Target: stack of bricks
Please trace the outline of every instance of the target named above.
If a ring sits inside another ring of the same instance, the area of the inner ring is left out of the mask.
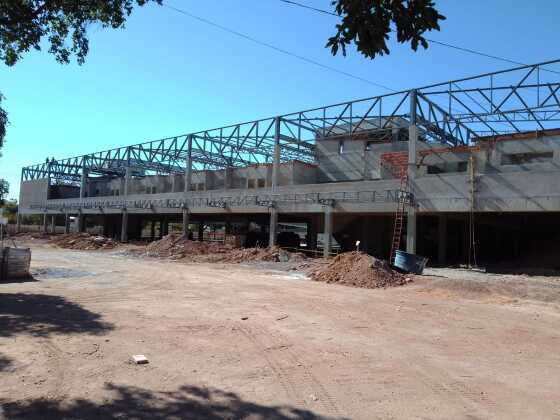
[[[385,167],[391,171],[395,177],[401,178],[406,176],[407,172],[408,162],[408,152],[392,152],[390,153],[385,153],[380,156],[381,161],[381,165]]]

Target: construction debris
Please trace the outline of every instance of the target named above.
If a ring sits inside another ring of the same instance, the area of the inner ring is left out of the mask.
[[[216,242],[202,242],[190,240],[178,234],[169,234],[160,240],[150,243],[146,248],[146,256],[174,259],[182,259],[199,262],[234,263],[259,262],[296,262],[303,261],[306,257],[302,254],[285,251],[278,247],[260,248],[234,248],[231,246]]]
[[[392,269],[386,261],[377,259],[365,253],[356,251],[339,254],[329,264],[318,269],[310,273],[312,279],[316,281],[322,281],[328,283],[338,283],[355,287],[370,288],[376,288],[397,286],[405,284],[411,281],[411,279]]]
[[[149,362],[147,358],[143,355],[133,355],[132,358],[133,362],[137,364],[148,364]]]
[[[51,237],[50,243],[56,246],[63,248],[81,250],[111,249],[116,247],[118,243],[112,239],[103,236],[93,235],[86,233],[72,233]]]
[[[161,239],[150,243],[146,248],[146,256],[174,259],[182,259],[189,256],[213,255],[226,253],[233,248],[229,247],[217,242],[203,242],[190,240],[179,234],[172,233],[165,236]]]

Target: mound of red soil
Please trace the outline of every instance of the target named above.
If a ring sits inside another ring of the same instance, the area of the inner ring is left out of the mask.
[[[355,287],[370,288],[390,287],[402,285],[407,283],[411,280],[400,273],[391,268],[386,261],[377,259],[367,254],[353,251],[355,252],[342,253],[337,256],[328,264],[311,273],[311,279],[318,281],[322,281],[328,283],[338,283]]]

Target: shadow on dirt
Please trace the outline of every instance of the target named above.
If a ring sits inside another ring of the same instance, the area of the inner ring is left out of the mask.
[[[31,273],[34,278],[38,280],[54,279],[77,278],[87,277],[96,274],[87,271],[68,268],[62,267],[39,267],[32,270]]]
[[[78,304],[69,301],[62,297],[42,294],[6,293],[0,293],[0,337],[6,337],[20,333],[24,333],[36,336],[46,336],[53,333],[68,334],[82,333],[95,334],[102,334],[112,329],[114,325],[101,321],[100,315],[87,310]]]
[[[12,363],[11,359],[8,358],[0,354],[0,372],[4,371],[5,370],[10,367]]]
[[[64,418],[97,419],[129,418],[140,419],[237,419],[241,418],[283,420],[294,419],[326,419],[310,411],[287,406],[266,406],[243,400],[237,394],[216,389],[191,386],[183,386],[174,391],[160,392],[154,392],[146,389],[109,384],[105,387],[114,394],[114,398],[108,402],[100,404],[81,399],[63,402],[43,399],[5,403],[1,406],[7,419],[57,419]]]

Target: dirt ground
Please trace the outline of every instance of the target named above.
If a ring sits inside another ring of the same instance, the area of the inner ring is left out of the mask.
[[[311,281],[299,272],[272,270],[270,265],[252,266],[217,264],[188,264],[132,257],[121,249],[106,251],[78,251],[59,249],[34,242],[32,265],[35,281],[0,285],[0,418],[64,418],[237,419],[349,418],[364,419],[560,419],[560,278],[551,277],[502,276],[447,269],[431,269],[408,285],[387,289],[363,289]],[[146,366],[129,363],[133,354],[144,354],[150,361]]]

